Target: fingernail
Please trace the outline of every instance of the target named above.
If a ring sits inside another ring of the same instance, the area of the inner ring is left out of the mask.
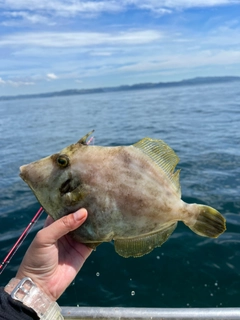
[[[83,220],[86,216],[86,210],[82,209],[79,210],[74,213],[74,218],[78,221]]]

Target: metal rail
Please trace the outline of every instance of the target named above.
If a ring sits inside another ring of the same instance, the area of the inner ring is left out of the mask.
[[[145,319],[152,320],[191,320],[240,320],[240,308],[127,308],[83,307],[62,307],[62,313],[65,319],[71,320],[84,319],[98,319],[102,320],[107,319],[115,320],[116,319],[123,320],[128,319],[141,320]]]

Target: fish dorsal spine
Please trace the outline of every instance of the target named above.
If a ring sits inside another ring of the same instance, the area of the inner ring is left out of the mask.
[[[145,138],[132,145],[139,149],[153,160],[164,172],[174,188],[178,195],[181,196],[181,190],[179,180],[180,169],[174,172],[176,166],[179,161],[179,157],[176,154],[164,141],[149,138]]]

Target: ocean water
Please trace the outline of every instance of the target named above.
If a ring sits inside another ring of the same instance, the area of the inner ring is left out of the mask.
[[[160,248],[141,258],[132,258],[124,259],[116,254],[112,243],[101,244],[91,255],[74,281],[58,301],[62,306],[112,306],[135,307],[239,307],[240,285],[240,87],[238,82],[232,83],[191,86],[177,88],[145,90],[23,100],[0,101],[0,242],[0,259],[4,258],[38,209],[39,205],[31,191],[18,175],[20,166],[56,152],[69,144],[74,142],[91,130],[95,128],[95,144],[104,146],[129,145],[146,136],[165,140],[176,152],[180,158],[181,177],[182,197],[186,202],[207,204],[219,210],[227,220],[227,231],[217,239],[209,239],[196,235],[181,222],[169,240]],[[43,214],[0,277],[0,285],[5,285],[8,280],[13,277],[26,250],[36,233],[43,225],[46,215]]]

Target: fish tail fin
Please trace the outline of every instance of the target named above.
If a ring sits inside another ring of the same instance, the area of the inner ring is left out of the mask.
[[[197,219],[191,219],[191,223],[187,222],[183,222],[194,232],[199,235],[212,238],[216,238],[223,233],[226,229],[226,221],[224,217],[216,210],[213,208],[208,206],[195,204],[190,204],[192,205],[189,205],[190,212],[193,213],[196,218]]]

